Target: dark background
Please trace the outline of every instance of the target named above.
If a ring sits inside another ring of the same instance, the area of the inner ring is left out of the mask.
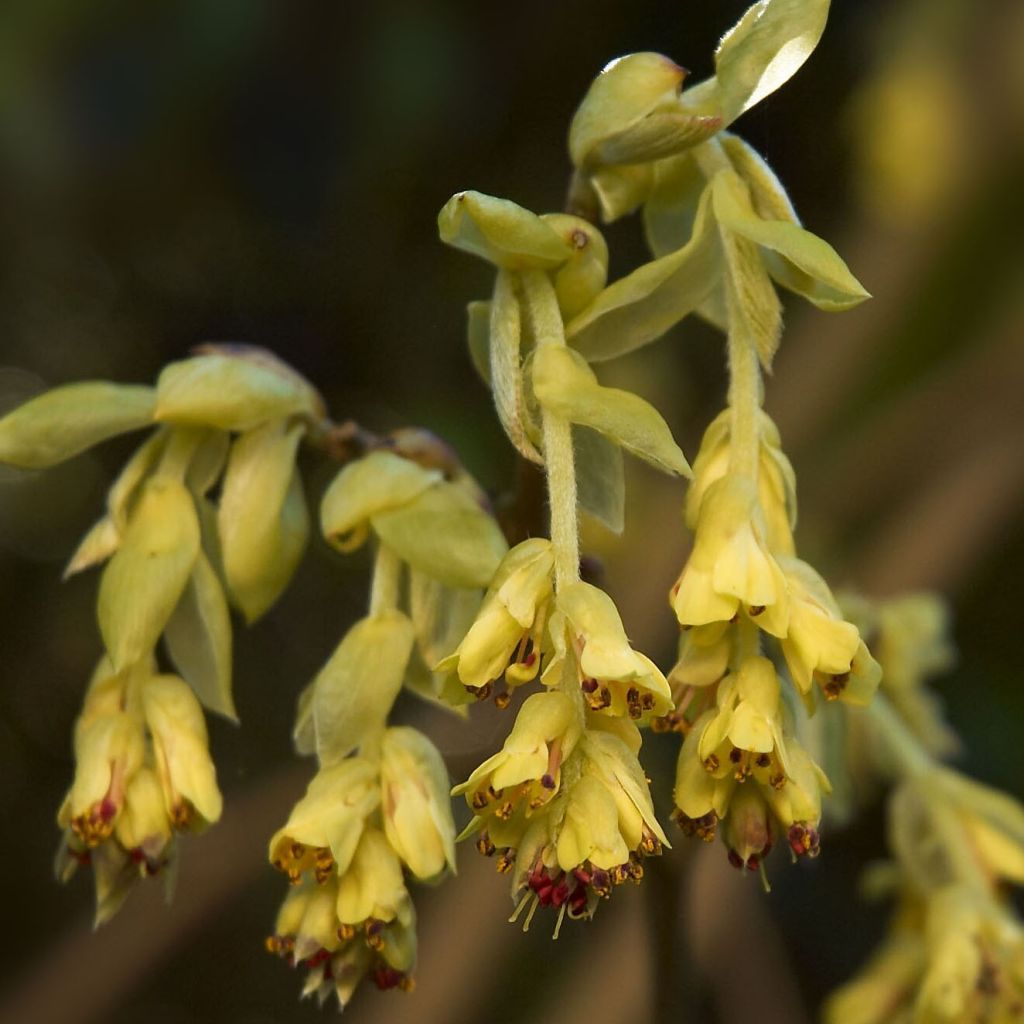
[[[338,3],[184,0],[172,4],[9,0],[0,7],[0,410],[54,384],[87,378],[152,382],[162,365],[206,340],[243,340],[272,348],[320,386],[336,419],[353,417],[378,431],[413,422],[441,433],[493,494],[511,485],[515,464],[464,352],[464,304],[490,289],[489,269],[439,245],[434,216],[451,192],[475,187],[541,211],[560,208],[567,179],[564,131],[590,79],[614,55],[657,48],[704,77],[717,39],[746,6],[732,1]],[[806,225],[834,243],[876,299],[848,315],[829,316],[787,299],[788,327],[768,399],[800,478],[802,552],[835,581],[882,594],[933,585],[950,597],[960,664],[939,684],[976,774],[1020,794],[1023,730],[1020,662],[1024,472],[1024,275],[1019,238],[1024,224],[1024,17],[1015,0],[837,0],[823,43],[799,75],[736,125],[785,181]],[[288,743],[294,699],[364,604],[366,556],[334,557],[315,541],[291,589],[264,621],[237,634],[236,689],[242,729],[211,721],[211,739],[229,809],[220,826],[187,845],[178,898],[169,910],[149,885],[112,924],[90,937],[91,889],[84,877],[61,889],[51,879],[56,809],[73,772],[69,735],[99,643],[94,621],[95,574],[59,583],[62,564],[96,513],[130,442],[115,442],[47,473],[0,475],[0,793],[3,927],[2,1021],[312,1021],[316,1009],[295,1002],[300,979],[261,951],[283,890],[263,847],[308,776]],[[359,993],[351,1012],[356,1020],[634,1022],[671,1003],[716,1020],[799,1021],[865,957],[885,917],[854,896],[858,866],[883,851],[882,814],[875,807],[855,831],[829,833],[824,856],[809,869],[772,858],[772,895],[722,869],[722,847],[700,852],[679,906],[689,941],[652,1002],[651,918],[674,890],[663,879],[619,895],[592,924],[568,928],[553,946],[541,921],[526,938],[506,923],[505,887],[469,849],[460,856],[461,877],[421,896],[421,966],[415,995]],[[663,598],[685,555],[680,485],[633,466],[625,539],[587,532],[634,642],[667,667],[675,631]],[[602,371],[602,379],[638,389],[660,407],[689,456],[723,399],[722,341],[700,323],[684,323],[665,340]],[[461,778],[509,724],[483,711],[466,727],[409,704]],[[637,222],[609,227],[615,276],[644,258]],[[665,804],[673,744],[653,738],[644,753]],[[333,470],[309,456],[306,489],[315,503]]]

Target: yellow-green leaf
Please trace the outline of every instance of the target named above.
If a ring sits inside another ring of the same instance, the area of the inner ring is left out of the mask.
[[[602,141],[624,132],[653,112],[660,105],[676,97],[686,72],[666,56],[651,52],[641,52],[627,55],[610,62],[593,82],[573,117],[569,132],[570,155],[575,166],[585,170],[595,161],[595,151]]]
[[[410,460],[386,451],[376,451],[345,467],[334,479],[323,496],[320,512],[321,530],[328,543],[344,553],[355,550],[366,540],[371,517],[406,504],[444,478],[439,470],[427,469]]]
[[[858,304],[870,296],[830,245],[792,221],[762,219],[754,210],[748,190],[736,172],[726,171],[716,175],[714,183],[714,210],[722,226],[758,245],[769,254],[775,253],[784,258],[768,269],[782,270],[782,284],[803,295],[820,307],[831,310],[842,310]]]
[[[816,46],[824,30],[829,8],[829,0],[761,0],[751,6],[736,25],[723,36],[715,55],[715,76],[685,91],[683,95],[684,105],[699,112],[721,116],[724,128],[752,106],[784,84],[802,66]]]
[[[472,364],[483,382],[489,386],[491,382],[490,373],[490,328],[491,302],[477,300],[467,304],[467,336],[469,352]]]
[[[294,485],[296,449],[304,429],[300,424],[290,427],[283,421],[275,420],[242,435],[233,443],[228,460],[218,511],[218,531],[223,568],[231,595],[250,623],[269,609],[289,581],[304,548],[308,533],[308,518],[300,486]]]
[[[98,382],[81,382],[55,388],[26,402],[0,419],[0,462],[23,468],[44,468],[57,464],[113,436],[142,428],[152,422],[155,397],[153,389],[149,387]]]
[[[719,279],[721,267],[720,249],[710,209],[710,189],[706,189],[699,205],[692,236],[684,247],[646,264],[607,287],[587,309],[567,324],[566,339],[590,361],[600,361],[624,354],[655,340],[705,301]]]
[[[361,620],[352,627],[314,681],[312,708],[317,753],[323,766],[335,764],[349,754],[365,740],[382,730],[389,712],[400,690],[414,640],[413,623],[399,611],[391,610]]]
[[[593,429],[661,470],[690,476],[690,468],[663,418],[651,405],[633,393],[600,385],[594,373],[581,355],[566,347],[547,345],[537,349],[532,366],[533,384],[537,399],[545,409],[576,424]]]
[[[194,426],[208,426],[231,431],[248,431],[270,420],[301,414],[318,415],[319,399],[312,387],[295,372],[275,361],[220,354],[206,354],[170,364],[162,371],[157,382],[157,399],[155,418],[162,422]]]
[[[731,137],[722,142],[738,174],[749,190],[737,186],[736,180],[724,181],[720,196],[716,187],[715,212],[722,222],[760,246],[766,266],[773,279],[782,286],[803,296],[819,308],[829,311],[841,311],[859,304],[870,296],[830,245],[803,228],[781,184],[761,157],[738,138]]]
[[[543,464],[543,460],[531,440],[523,388],[521,354],[521,311],[512,276],[508,271],[499,269],[490,310],[490,342],[489,351],[492,392],[499,420],[508,438],[522,457],[537,464]]]
[[[591,174],[589,180],[590,186],[598,201],[602,220],[607,224],[633,212],[648,198],[654,179],[654,164],[640,164],[600,167]]]
[[[625,491],[623,458],[621,449],[596,430],[576,424],[572,429],[575,468],[577,481],[577,497],[580,507],[617,535],[624,529],[624,511]]]
[[[166,627],[165,638],[171,659],[182,677],[191,687],[206,708],[234,720],[237,716],[232,695],[232,631],[227,601],[217,576],[205,555],[199,552],[188,584]]]
[[[605,138],[594,148],[592,160],[599,165],[628,165],[650,162],[669,157],[706,140],[718,131],[721,125],[721,118],[714,116],[695,115],[679,109],[669,109],[653,113],[623,131]]]
[[[98,601],[98,616],[101,635],[115,671],[119,671],[150,653],[172,614],[188,582],[199,551],[200,530],[193,500],[187,489],[176,479],[157,475],[144,484],[118,550],[106,567],[101,578]]]
[[[655,257],[661,257],[682,248],[691,237],[700,200],[707,182],[691,153],[684,153],[658,162],[655,166],[653,186],[643,209],[645,234],[648,245]]]
[[[504,537],[493,517],[479,505],[477,501],[456,484],[441,482],[400,507],[374,515],[371,522],[380,539],[413,567],[452,587],[483,587],[488,584],[507,547]]]
[[[438,217],[439,235],[445,243],[508,270],[553,269],[570,256],[571,249],[554,230],[536,215],[513,202],[474,191],[466,191],[455,194],[442,209]]]

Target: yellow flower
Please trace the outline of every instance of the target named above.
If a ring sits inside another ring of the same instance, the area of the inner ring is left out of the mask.
[[[719,684],[717,707],[704,712],[693,724],[678,758],[675,791],[676,819],[685,833],[710,841],[716,834],[719,821],[738,813],[740,820],[729,824],[726,839],[731,851],[740,856],[740,866],[758,866],[770,844],[774,831],[764,812],[770,810],[774,822],[796,856],[817,856],[820,843],[821,796],[830,789],[826,776],[787,729],[777,677],[769,660],[755,656]],[[764,820],[767,845],[758,853],[755,848],[761,836],[759,817]]]
[[[436,879],[446,868],[455,871],[454,828],[449,793],[450,785],[443,759],[429,739],[414,729],[405,726],[387,729],[382,742],[381,758],[382,811],[385,832],[391,846],[417,878]]]
[[[774,786],[783,786],[787,773],[787,754],[784,739],[780,685],[773,664],[764,657],[747,658],[738,672],[727,675],[720,685],[717,698],[718,710],[702,729],[698,746],[698,755],[706,770],[717,777],[732,774],[740,783],[750,776]]]
[[[487,697],[493,683],[503,678],[510,690],[537,677],[543,656],[549,649],[545,630],[550,613],[553,593],[553,553],[550,540],[530,539],[512,548],[502,560],[490,585],[480,612],[456,651],[438,664],[437,671],[456,672],[461,683],[479,696]],[[507,696],[501,702],[507,706]]]
[[[294,885],[305,872],[313,872],[318,881],[324,882],[335,872],[342,873],[348,868],[369,816],[379,806],[381,798],[377,766],[369,760],[354,756],[318,772],[311,781],[305,795],[294,807],[286,824],[274,834],[269,845],[269,859],[274,866],[286,873]]]
[[[144,714],[151,737],[157,770],[164,793],[168,814],[178,828],[190,827],[200,829],[217,820],[221,814],[222,800],[216,781],[215,770],[209,753],[206,726],[201,706],[189,686],[176,676],[160,675],[147,680],[142,692]]]
[[[72,787],[58,816],[59,825],[69,828],[87,848],[97,847],[112,835],[119,815],[123,809],[129,782],[142,765],[145,757],[145,744],[142,724],[135,715],[120,710],[82,718],[76,725],[75,740],[76,773]]]
[[[307,881],[290,890],[278,915],[274,934],[266,940],[266,949],[296,966],[302,965],[308,972],[301,996],[315,995],[321,1004],[333,993],[342,1008],[348,1003],[362,979],[368,975],[378,988],[384,989],[397,987],[407,991],[413,988],[412,972],[416,957],[415,917],[411,902],[406,899],[402,912],[386,922],[378,918],[368,919],[358,927],[339,920],[339,906],[347,900],[337,879],[332,877],[319,884]]]
[[[759,450],[757,494],[769,549],[778,555],[794,554],[793,532],[797,517],[795,473],[789,460],[782,450],[778,429],[769,416],[761,410],[758,415]],[[697,528],[701,506],[709,488],[728,474],[731,450],[732,410],[727,408],[714,419],[706,430],[693,468],[694,477],[686,498],[686,522],[691,531]]]
[[[881,680],[881,668],[874,660],[861,640],[857,627],[843,620],[842,614],[825,581],[810,565],[795,558],[780,558],[779,562],[785,573],[790,593],[790,615],[788,632],[780,642],[792,680],[803,695],[809,695],[813,681],[817,681],[829,701],[839,698],[856,705],[867,705]]]
[[[646,723],[653,717],[665,715],[673,707],[668,682],[651,660],[631,648],[614,604],[609,596],[589,583],[577,582],[563,588],[557,596],[558,613],[564,620],[553,620],[551,630],[557,653],[544,673],[543,680],[548,687],[560,686],[565,672],[573,671],[591,710],[619,717],[625,716]],[[566,628],[568,632],[568,650],[564,649]]]
[[[656,818],[645,774],[637,758],[640,742],[639,734],[634,727],[635,745],[631,744],[619,734],[602,728],[600,717],[592,716],[593,724],[583,735],[580,747],[583,763],[583,776],[591,775],[600,781],[611,795],[617,807],[619,830],[629,851],[641,850],[647,854],[659,853],[663,845],[668,846],[668,840]]]
[[[642,856],[659,852],[661,831],[654,819],[645,780],[640,781],[642,796],[634,803],[634,787],[601,763],[610,753],[591,746],[589,751],[580,750],[580,774],[560,792],[556,799],[530,822],[515,853],[512,897],[518,901],[513,921],[529,906],[523,929],[528,928],[537,907],[549,907],[558,911],[555,937],[566,914],[573,919],[591,918],[600,899],[608,897],[614,886],[630,880],[637,882],[643,877]],[[626,771],[632,780],[636,778],[633,770]],[[595,738],[588,732],[587,743]]]
[[[400,860],[380,829],[368,827],[362,833],[348,867],[338,873],[337,917],[342,924],[362,927],[372,932],[377,926],[400,918],[408,922],[411,904],[404,882]]]
[[[564,761],[573,751],[581,735],[581,725],[578,712],[571,698],[562,692],[552,691],[532,695],[523,703],[514,725],[501,750],[483,762],[466,781],[452,789],[453,795],[464,794],[475,815],[462,837],[479,831],[478,849],[489,855],[497,849],[507,850],[516,846],[532,815],[547,804],[558,793]]]
[[[694,626],[732,619],[742,608],[762,629],[778,637],[786,636],[789,610],[786,578],[766,544],[764,523],[754,484],[745,478],[729,474],[709,486],[700,507],[694,549],[672,592],[671,601],[681,626]]]

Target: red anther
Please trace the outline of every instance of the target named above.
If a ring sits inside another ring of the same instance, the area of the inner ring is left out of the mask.
[[[576,868],[573,872],[574,877],[583,885],[586,886],[590,884],[591,880],[591,875],[584,868]]]
[[[133,863],[139,864],[145,859],[145,855],[141,847],[135,847],[130,850],[130,857]]]
[[[117,805],[109,797],[105,797],[100,803],[98,809],[100,818],[106,822],[110,821],[117,813]]]
[[[800,856],[816,857],[820,852],[820,836],[816,829],[798,821],[792,825],[787,834],[787,839],[794,854]]]
[[[405,977],[403,973],[389,966],[380,966],[374,969],[371,976],[378,989],[383,990],[387,990],[398,986]]]
[[[555,778],[549,773],[545,773],[540,780],[542,787],[549,790],[555,790]]]
[[[313,969],[319,966],[326,961],[330,959],[331,954],[326,948],[322,948],[302,962],[307,969]]]
[[[537,657],[536,652],[531,651],[523,658],[522,663],[527,667],[531,667],[535,664]]]
[[[593,678],[588,678],[581,681],[581,689],[586,693],[594,693],[598,688],[598,680]]]
[[[537,893],[542,888],[551,884],[550,880],[547,876],[545,868],[542,864],[538,864],[531,873],[528,882],[530,889]]]
[[[586,888],[581,885],[574,890],[570,898],[568,906],[568,913],[570,917],[575,918],[582,916],[586,911],[588,900],[588,896]]]
[[[69,855],[82,865],[87,866],[91,864],[91,852],[87,850],[78,851],[69,847],[68,850]]]
[[[743,870],[745,865],[743,860],[735,850],[730,849],[728,852],[728,860],[731,865],[738,870]]]
[[[552,888],[551,897],[551,905],[556,909],[560,908],[566,901],[569,896],[568,884],[564,881]]]

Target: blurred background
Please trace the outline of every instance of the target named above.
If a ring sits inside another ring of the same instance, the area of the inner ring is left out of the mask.
[[[207,340],[242,340],[272,348],[320,386],[336,419],[354,418],[376,430],[418,423],[446,437],[496,498],[514,482],[515,464],[464,351],[464,303],[489,291],[489,269],[438,244],[434,215],[452,191],[476,187],[541,211],[561,208],[567,173],[565,127],[594,73],[621,52],[657,48],[704,78],[718,37],[747,6],[741,1],[568,0],[497,5],[451,0],[335,4],[257,0],[151,2],[8,0],[0,6],[0,412],[51,385],[82,379],[152,382],[162,365]],[[736,125],[778,171],[808,227],[832,241],[876,299],[836,317],[787,299],[787,330],[767,399],[800,478],[802,552],[834,582],[878,595],[934,586],[953,603],[959,664],[938,686],[967,749],[962,762],[984,780],[1024,793],[1024,703],[1019,656],[1024,589],[1024,12],[1018,0],[836,0],[825,38],[803,71]],[[228,808],[220,826],[186,844],[177,899],[166,909],[157,886],[143,886],[113,923],[91,935],[91,882],[53,883],[54,815],[72,774],[70,731],[100,645],[94,622],[95,573],[60,584],[61,570],[133,442],[129,438],[45,473],[0,476],[0,798],[3,920],[0,1020],[10,1022],[314,1021],[316,1007],[296,1002],[300,977],[262,952],[284,885],[264,861],[265,842],[309,777],[289,742],[294,700],[364,604],[366,555],[340,558],[315,541],[291,589],[264,621],[236,634],[236,697],[243,728],[211,721],[212,743]],[[830,830],[820,860],[793,868],[772,857],[770,896],[726,867],[723,847],[688,851],[682,836],[648,885],[618,894],[591,924],[565,928],[556,946],[542,921],[526,936],[507,924],[507,886],[471,848],[461,851],[459,879],[420,893],[421,958],[415,994],[359,992],[348,1020],[443,1022],[801,1021],[813,1019],[822,996],[854,970],[882,931],[886,911],[856,898],[858,869],[884,851],[883,814],[875,807],[851,831]],[[586,532],[635,643],[667,668],[677,633],[664,597],[685,556],[681,486],[631,464],[626,536]],[[689,455],[723,400],[722,339],[696,321],[601,372],[603,381],[637,389],[661,409]],[[466,726],[412,702],[400,710],[438,739],[457,778],[495,747],[510,720],[481,707]],[[608,229],[616,276],[644,258],[638,223],[633,219]],[[664,810],[674,754],[672,739],[653,736],[644,751]],[[310,456],[306,484],[316,502],[333,469]],[[665,921],[679,921],[685,942],[666,952]]]

